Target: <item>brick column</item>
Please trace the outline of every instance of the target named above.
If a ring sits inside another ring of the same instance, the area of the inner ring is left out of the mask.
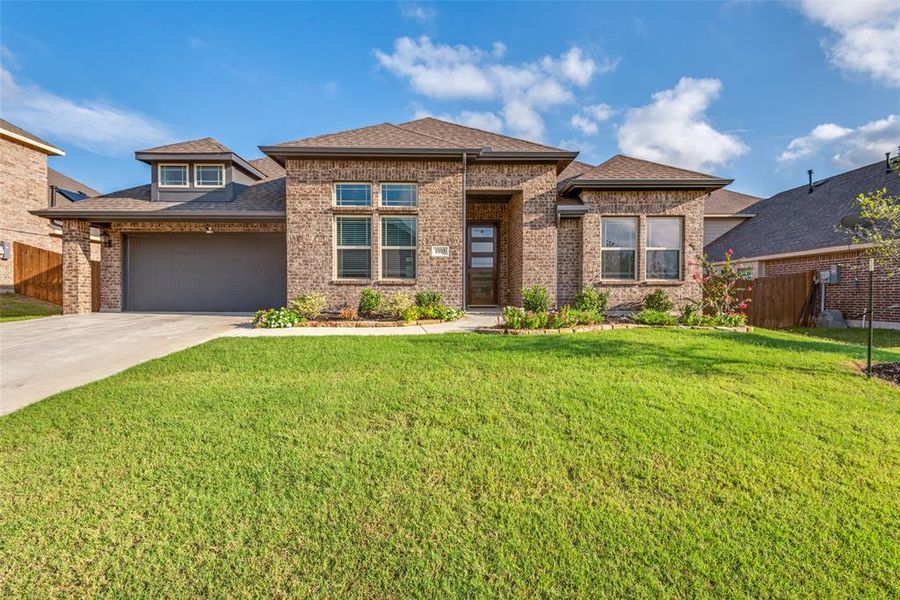
[[[91,268],[90,259],[91,254],[90,243],[90,222],[68,219],[63,221],[63,237],[62,248],[63,270],[63,314],[70,314],[90,313],[92,306]]]

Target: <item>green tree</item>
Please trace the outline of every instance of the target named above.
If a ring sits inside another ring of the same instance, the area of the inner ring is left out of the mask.
[[[849,233],[854,244],[870,244],[867,253],[878,261],[893,276],[897,269],[895,260],[900,254],[900,197],[887,194],[887,188],[865,194],[859,194],[854,205],[859,209],[859,217],[842,220],[842,228]]]

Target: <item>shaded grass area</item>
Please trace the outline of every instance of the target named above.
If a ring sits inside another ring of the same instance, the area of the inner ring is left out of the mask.
[[[0,596],[310,596],[341,597],[450,596],[898,596],[900,489],[900,389],[881,381],[867,381],[854,366],[865,353],[856,347],[780,333],[733,334],[713,331],[640,329],[564,336],[505,337],[469,334],[379,338],[323,337],[220,339],[59,395],[0,420]],[[880,360],[900,359],[900,355],[879,351]]]
[[[793,328],[788,331],[807,336],[863,346],[867,345],[868,335],[868,330],[864,328],[846,328],[842,329],[830,328]],[[884,329],[873,329],[873,341],[874,347],[900,352],[900,330]]]
[[[53,315],[61,314],[62,310],[60,306],[18,294],[0,294],[0,323],[5,322],[37,318]]]

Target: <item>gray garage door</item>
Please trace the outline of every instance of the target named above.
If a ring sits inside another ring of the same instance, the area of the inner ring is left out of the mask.
[[[284,306],[286,298],[286,247],[284,234],[178,234],[128,235],[125,262],[125,307],[129,311],[217,312],[242,312]]]

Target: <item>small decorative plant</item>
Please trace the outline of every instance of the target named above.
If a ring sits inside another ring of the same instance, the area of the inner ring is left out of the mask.
[[[694,274],[694,280],[700,284],[702,291],[702,307],[704,315],[722,318],[734,314],[745,315],[751,300],[741,295],[741,290],[751,291],[752,287],[748,286],[741,288],[745,280],[740,270],[734,267],[732,260],[734,250],[730,248],[725,252],[725,259],[720,270],[710,263],[705,254],[702,259],[702,276],[699,272]]]
[[[310,320],[314,319],[319,316],[324,309],[326,304],[326,299],[324,295],[320,293],[308,293],[295,297],[289,304],[289,308],[305,319]]]
[[[358,308],[358,313],[361,315],[368,316],[377,314],[383,303],[383,295],[379,292],[371,288],[365,288],[361,290]]]
[[[345,321],[353,321],[358,319],[358,313],[357,309],[351,306],[346,306],[341,308],[338,314],[341,319]]]
[[[677,318],[666,311],[646,308],[635,314],[630,317],[637,322],[648,325],[665,326],[672,326],[677,324]]]
[[[522,329],[524,326],[526,315],[526,311],[522,308],[510,306],[502,308],[502,318],[504,326],[510,329]]]
[[[550,303],[549,296],[546,288],[542,286],[536,285],[530,287],[526,287],[521,290],[523,306],[526,311],[535,313],[548,312]]]
[[[643,305],[643,309],[661,312],[667,312],[672,310],[673,306],[673,302],[663,290],[659,289],[647,295],[644,300]]]
[[[384,304],[381,312],[386,316],[406,321],[412,321],[418,319],[418,311],[414,302],[407,293],[398,292],[390,296]]]
[[[577,291],[574,301],[574,308],[579,311],[593,311],[600,314],[604,313],[608,306],[609,292],[599,290],[593,287],[587,287]]]
[[[292,327],[299,323],[303,322],[304,318],[291,309],[282,307],[278,309],[261,310],[256,312],[252,321],[253,328],[285,328]]]

